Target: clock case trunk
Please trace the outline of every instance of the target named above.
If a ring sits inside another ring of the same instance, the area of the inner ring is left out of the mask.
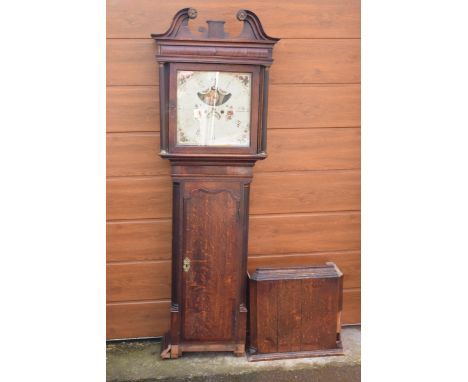
[[[184,8],[176,14],[168,31],[164,34],[152,35],[157,44],[156,58],[159,63],[161,157],[170,159],[173,188],[172,281],[170,330],[163,338],[162,358],[176,358],[186,351],[233,351],[236,356],[245,355],[246,325],[247,316],[246,299],[249,198],[254,162],[266,158],[266,127],[269,69],[272,62],[272,46],[279,40],[266,35],[256,15],[248,10],[238,11],[237,19],[244,22],[240,36],[230,38],[224,31],[224,21],[208,21],[208,29],[203,31],[201,35],[193,36],[187,22],[198,14],[194,9]],[[185,70],[234,71],[252,73],[250,147],[176,146],[176,73],[178,69]]]
[[[244,355],[247,316],[246,301],[246,271],[248,232],[248,216],[250,183],[252,178],[252,167],[244,163],[225,166],[193,163],[172,166],[173,191],[173,249],[171,327],[170,331],[165,337],[163,349],[169,349],[171,353],[163,353],[163,357],[175,358],[187,351],[232,351],[237,355]]]

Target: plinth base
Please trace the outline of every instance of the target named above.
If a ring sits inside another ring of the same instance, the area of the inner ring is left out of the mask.
[[[220,352],[231,351],[235,354],[233,355],[239,357],[245,356],[245,344],[231,344],[212,342],[203,342],[183,343],[176,345],[171,344],[170,338],[170,334],[169,332],[164,335],[162,342],[162,350],[160,355],[162,359],[175,359],[181,356],[183,352]]]
[[[331,356],[335,356],[344,355],[343,348],[341,342],[337,342],[337,348],[333,349],[325,349],[305,351],[289,352],[265,353],[257,353],[255,349],[249,348],[247,355],[247,360],[250,362],[264,361],[271,360],[289,359],[302,358],[316,357]]]

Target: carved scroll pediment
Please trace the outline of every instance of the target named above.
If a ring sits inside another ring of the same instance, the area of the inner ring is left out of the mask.
[[[243,22],[243,28],[241,32],[238,36],[230,38],[228,33],[224,33],[224,25],[225,21],[211,20],[207,20],[208,28],[201,28],[199,35],[194,35],[191,31],[188,25],[189,20],[197,18],[198,12],[193,8],[184,8],[177,12],[168,30],[162,34],[152,34],[153,39],[213,39],[246,40],[275,44],[279,39],[268,36],[265,32],[258,17],[251,11],[242,9],[238,11],[236,16],[238,20]]]

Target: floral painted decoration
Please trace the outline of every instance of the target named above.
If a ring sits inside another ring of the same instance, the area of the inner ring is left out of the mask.
[[[242,82],[244,86],[247,86],[249,83],[249,76],[243,75],[239,75],[236,77],[238,77],[241,82]]]

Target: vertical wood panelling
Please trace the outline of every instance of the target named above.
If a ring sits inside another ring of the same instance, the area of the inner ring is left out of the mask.
[[[278,312],[278,328],[282,328],[282,330],[278,332],[278,352],[289,351],[301,351],[301,323],[302,307],[301,300],[302,298],[301,283],[293,280],[283,280],[278,282],[277,288],[278,290],[278,301],[282,301],[282,305]]]
[[[269,296],[269,299],[257,299],[257,311],[262,312],[265,318],[265,322],[257,322],[257,328],[258,338],[262,339],[258,345],[262,352],[278,352],[278,339],[276,327],[278,316],[278,310],[279,312],[277,290],[273,282],[269,281],[266,281],[257,285],[257,295]]]

